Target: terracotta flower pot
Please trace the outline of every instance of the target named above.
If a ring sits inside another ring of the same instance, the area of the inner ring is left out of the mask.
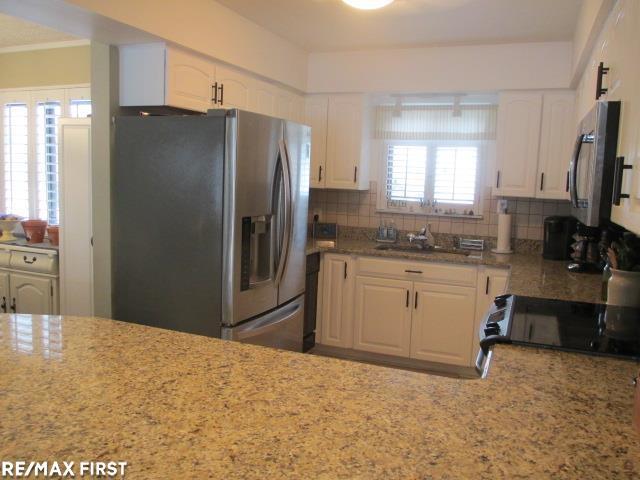
[[[58,246],[59,244],[59,226],[48,226],[47,230],[49,241],[52,245]]]
[[[25,235],[29,244],[41,243],[43,242],[47,224],[47,221],[41,220],[27,220],[22,222],[21,222]]]

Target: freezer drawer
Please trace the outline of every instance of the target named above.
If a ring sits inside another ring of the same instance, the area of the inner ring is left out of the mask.
[[[231,340],[299,352],[302,352],[303,323],[304,319],[304,295],[302,295],[287,304],[264,315],[234,327],[222,327],[222,339]]]

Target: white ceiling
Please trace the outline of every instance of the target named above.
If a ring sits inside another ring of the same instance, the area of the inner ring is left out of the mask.
[[[417,46],[550,41],[568,40],[572,38],[582,0],[397,0],[389,6],[375,11],[356,10],[337,0],[216,0],[220,3],[310,52]]]
[[[48,28],[35,23],[28,22],[8,15],[0,14],[0,48],[29,45],[62,41],[77,40],[77,37]]]

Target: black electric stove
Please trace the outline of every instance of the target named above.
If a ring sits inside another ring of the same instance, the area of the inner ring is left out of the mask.
[[[505,295],[496,298],[481,327],[480,336],[481,351],[478,360],[477,366],[479,370],[489,353],[491,346],[497,343],[509,343],[542,348],[548,348],[587,354],[610,356],[638,361],[640,357],[640,309],[628,307],[535,298],[530,297]]]

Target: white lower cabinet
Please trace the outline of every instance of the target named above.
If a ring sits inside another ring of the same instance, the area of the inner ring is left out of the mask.
[[[320,344],[361,351],[460,366],[472,366],[475,359],[480,320],[494,296],[505,293],[509,270],[479,266],[444,264],[331,254],[325,254],[322,266],[321,329]]]
[[[12,273],[9,276],[11,302],[9,308],[11,312],[19,313],[38,314],[50,314],[54,313],[54,279],[32,275]]]
[[[323,262],[322,313],[321,343],[325,345],[348,348],[352,348],[353,342],[353,290],[354,282],[353,261],[349,255],[325,254]]]
[[[414,282],[414,309],[412,321],[410,357],[416,359],[449,364],[465,366],[470,364],[470,351],[473,338],[473,333],[476,293],[475,288],[448,285]]]
[[[397,280],[364,276],[357,276],[355,283],[355,301],[354,334],[353,348],[376,353],[404,356],[409,356],[411,336],[411,309],[412,281]]]
[[[10,299],[10,292],[9,273],[4,272],[0,272],[0,313],[6,313],[9,311]]]

